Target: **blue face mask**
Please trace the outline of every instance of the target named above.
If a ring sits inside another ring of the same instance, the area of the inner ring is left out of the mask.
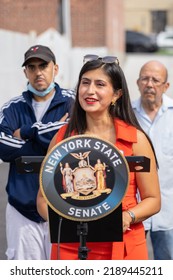
[[[51,90],[55,87],[55,83],[53,82],[52,82],[47,89],[43,91],[39,91],[32,87],[33,86],[29,83],[27,86],[27,89],[34,94],[40,97],[44,97],[45,96],[49,93],[50,93]]]

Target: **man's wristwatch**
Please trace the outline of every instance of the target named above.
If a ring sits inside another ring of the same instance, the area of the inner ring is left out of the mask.
[[[135,223],[135,219],[136,219],[135,215],[132,211],[128,210],[127,211],[131,218],[132,219],[131,224]]]

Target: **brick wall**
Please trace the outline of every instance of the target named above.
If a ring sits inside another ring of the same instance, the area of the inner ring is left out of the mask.
[[[22,33],[29,33],[30,31],[34,31],[38,34],[45,32],[48,28],[53,28],[61,33],[61,11],[64,18],[62,23],[69,24],[71,31],[70,39],[73,47],[108,47],[111,52],[118,48],[118,49],[123,50],[122,43],[123,45],[121,25],[123,26],[121,17],[123,8],[122,0],[67,0],[67,2],[64,0],[0,0],[0,29],[4,29],[10,31],[14,31]],[[64,3],[69,4],[70,12],[69,22],[64,15],[68,13],[68,9],[62,12],[61,9],[65,8]]]
[[[105,44],[105,0],[71,0],[71,19],[72,41],[72,45],[74,46],[83,47],[83,46],[87,47],[91,47],[104,46]]]
[[[27,33],[34,29],[38,34],[52,27],[58,30],[58,18],[57,14],[58,14],[59,0],[28,0],[30,1],[24,0],[0,0],[0,29],[5,29],[19,32],[23,33]]]

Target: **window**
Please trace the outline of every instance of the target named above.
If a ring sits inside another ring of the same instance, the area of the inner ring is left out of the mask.
[[[167,11],[153,11],[151,12],[152,20],[152,32],[154,33],[158,33],[164,30],[165,30],[165,28],[167,24]]]

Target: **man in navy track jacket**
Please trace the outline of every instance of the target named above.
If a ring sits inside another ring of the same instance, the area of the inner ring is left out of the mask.
[[[39,215],[36,208],[36,199],[39,186],[39,174],[35,173],[17,173],[15,160],[23,156],[45,156],[50,141],[59,128],[67,122],[73,104],[74,96],[74,91],[62,89],[53,81],[58,72],[58,66],[56,63],[56,59],[52,51],[47,46],[37,45],[29,48],[25,54],[23,66],[25,75],[28,81],[27,90],[20,96],[13,98],[2,107],[0,113],[0,159],[5,162],[9,162],[10,166],[8,179],[6,189],[8,196],[8,200],[6,214],[7,258],[19,260],[25,259],[49,259],[50,247],[48,224]]]

